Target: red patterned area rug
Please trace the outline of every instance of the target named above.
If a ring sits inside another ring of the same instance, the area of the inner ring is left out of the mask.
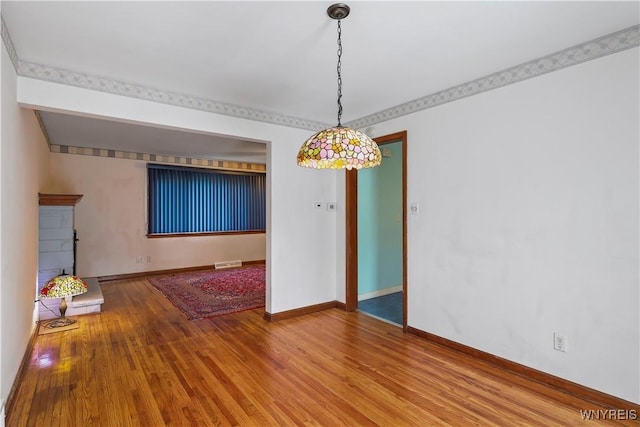
[[[149,282],[163,294],[191,320],[200,319],[262,307],[265,305],[265,265],[260,265],[223,270],[212,270],[174,274],[148,278]]]

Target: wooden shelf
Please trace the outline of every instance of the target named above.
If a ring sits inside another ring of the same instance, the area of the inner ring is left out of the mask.
[[[39,193],[39,205],[44,206],[73,206],[77,204],[84,195],[62,194],[47,194]]]

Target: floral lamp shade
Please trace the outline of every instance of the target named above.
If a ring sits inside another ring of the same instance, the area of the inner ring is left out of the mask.
[[[40,291],[40,298],[60,298],[60,313],[61,317],[47,324],[44,328],[52,329],[70,326],[78,321],[67,318],[65,314],[67,309],[66,297],[78,295],[88,291],[87,284],[76,276],[63,274],[50,279],[43,287]]]
[[[374,167],[380,165],[382,157],[379,148],[375,142],[365,134],[357,130],[338,126],[318,132],[305,142],[298,153],[297,162],[300,166],[322,169],[357,169]]]
[[[40,292],[40,297],[45,298],[65,298],[63,297],[78,295],[87,292],[88,288],[85,282],[84,282],[76,276],[70,275],[60,275],[49,280],[43,287]]]

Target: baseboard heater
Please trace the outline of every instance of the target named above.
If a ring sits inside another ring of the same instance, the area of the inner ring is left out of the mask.
[[[223,269],[228,268],[241,267],[242,265],[242,261],[240,260],[235,260],[231,261],[227,261],[217,262],[214,264],[214,268],[217,269]]]

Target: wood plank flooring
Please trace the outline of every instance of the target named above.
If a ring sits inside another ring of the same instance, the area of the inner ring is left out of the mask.
[[[264,321],[262,309],[191,322],[143,278],[102,284],[105,301],[102,314],[81,316],[80,329],[38,336],[6,423],[7,427],[36,426],[212,426],[216,425],[267,426],[309,425],[330,426],[464,426],[471,425],[530,426],[604,425],[601,421],[582,421],[580,410],[605,409],[514,375],[411,335],[404,335],[400,328],[359,313],[349,313],[335,309],[271,323]],[[609,422],[605,425],[639,425],[637,421]]]

